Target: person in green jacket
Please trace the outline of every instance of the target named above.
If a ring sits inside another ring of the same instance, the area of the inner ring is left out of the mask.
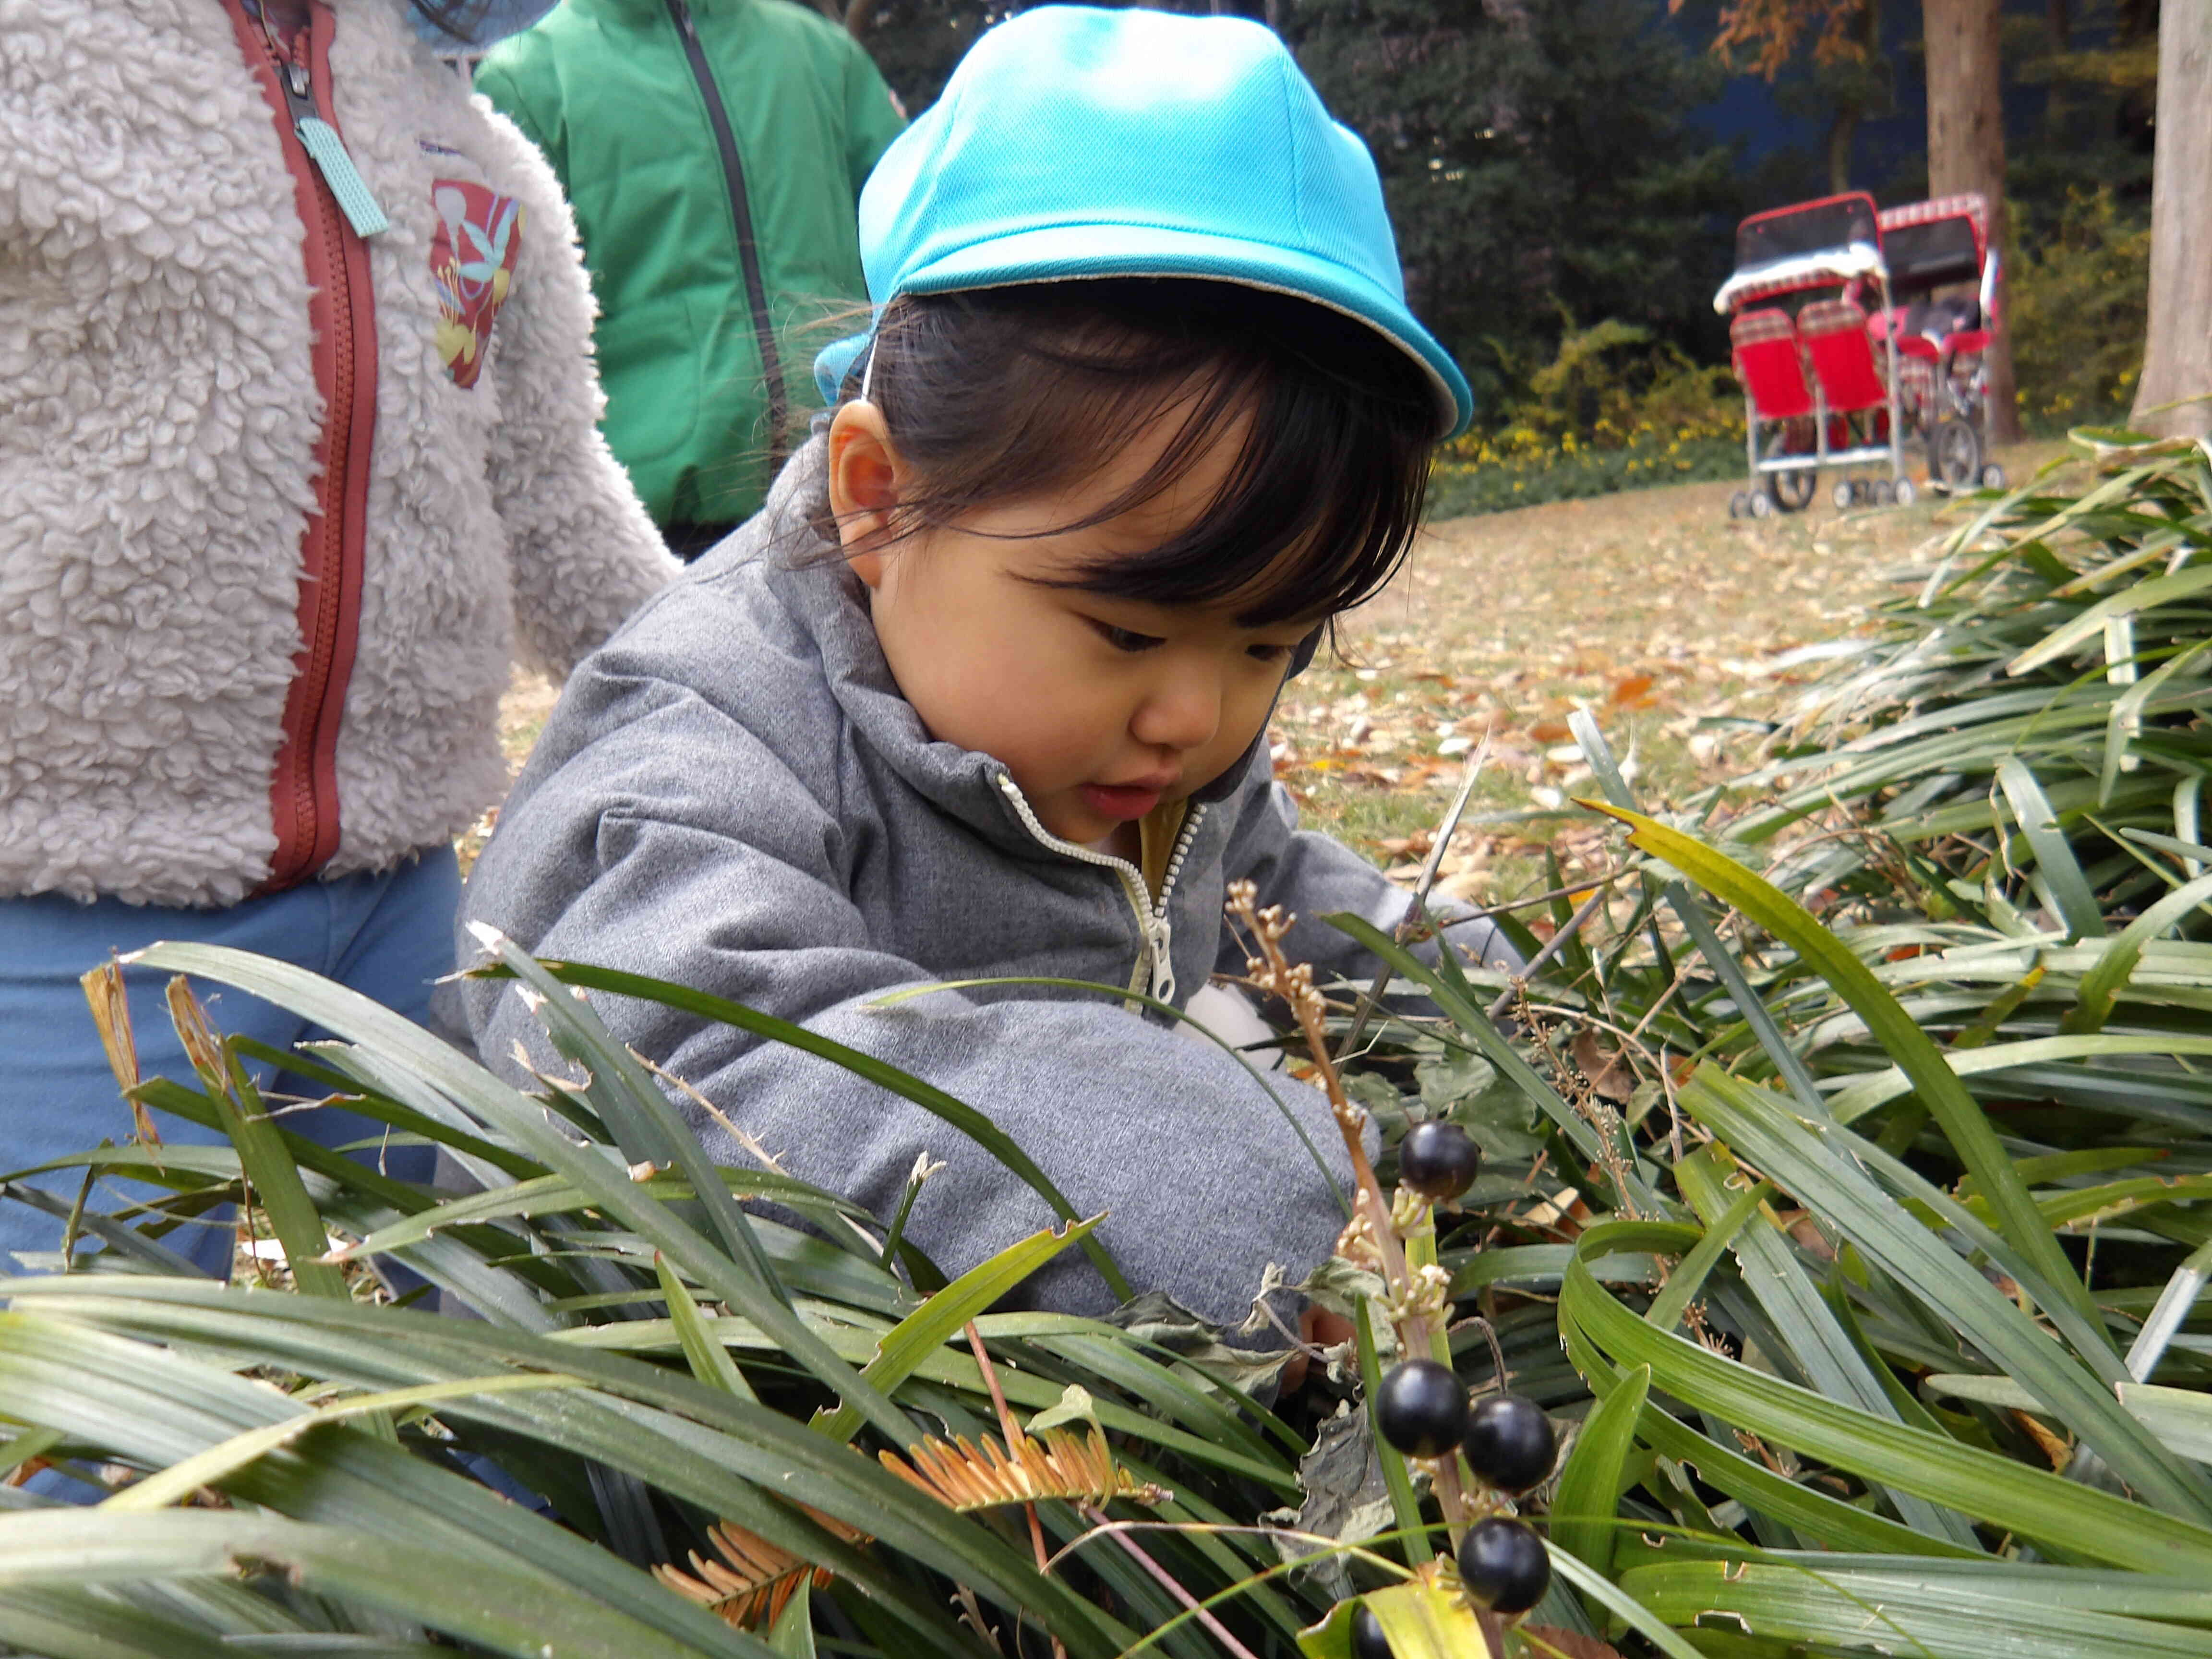
[[[609,442],[672,549],[690,558],[755,512],[787,449],[794,422],[816,404],[809,370],[823,319],[866,302],[856,225],[856,198],[877,159],[905,124],[890,93],[860,45],[817,11],[785,0],[565,0],[542,21],[498,46],[478,66],[475,84],[542,149],[570,198],[601,315],[595,331]]]

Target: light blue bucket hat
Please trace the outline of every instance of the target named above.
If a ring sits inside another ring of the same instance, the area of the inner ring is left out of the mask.
[[[456,20],[466,31],[457,35],[412,5],[408,8],[418,36],[441,57],[475,57],[505,38],[530,27],[554,9],[557,0],[483,0],[479,5],[455,5]]]
[[[1024,12],[983,34],[957,68],[942,96],[884,152],[860,196],[859,222],[864,266],[877,316],[893,296],[1093,277],[1141,276],[1214,279],[1302,296],[1366,324],[1419,364],[1434,387],[1441,433],[1456,435],[1472,418],[1473,396],[1461,368],[1410,312],[1376,171],[1362,139],[1332,118],[1282,43],[1267,27],[1243,19],[1048,5]],[[819,353],[815,379],[829,403],[872,340],[872,327]]]

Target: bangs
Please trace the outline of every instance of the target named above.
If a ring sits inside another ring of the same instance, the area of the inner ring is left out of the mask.
[[[1240,447],[1206,506],[1170,541],[1142,551],[1104,556],[1052,585],[1167,606],[1236,603],[1241,626],[1319,620],[1373,598],[1398,568],[1420,520],[1436,423],[1432,392],[1413,360],[1366,325],[1304,299],[1216,282],[1166,279],[1103,279],[896,301],[879,335],[872,396],[922,484],[900,508],[898,534],[950,521],[983,504],[1046,493],[1085,476],[1158,422],[1172,424],[1153,465],[1128,488],[1086,514],[1032,534],[1054,535],[1109,521],[1180,484],[1227,431],[1242,427]],[[958,375],[931,375],[929,359],[966,365]]]

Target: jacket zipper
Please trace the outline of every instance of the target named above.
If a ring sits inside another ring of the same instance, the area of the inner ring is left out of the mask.
[[[295,181],[304,179],[315,211],[303,219],[332,279],[323,284],[331,363],[323,424],[324,464],[316,483],[317,506],[304,532],[299,612],[301,644],[287,699],[270,793],[276,847],[263,890],[276,890],[308,878],[336,854],[341,835],[335,763],[337,740],[356,641],[375,355],[366,248],[351,232],[334,191],[298,133],[301,121],[337,123],[314,82],[316,6],[309,23],[280,55],[258,27],[242,32],[258,43],[287,108],[280,136]]]
[[[1031,836],[1050,849],[1083,862],[1114,871],[1138,921],[1143,945],[1128,987],[1133,993],[1149,977],[1148,994],[1162,1002],[1172,1001],[1177,986],[1171,960],[1172,929],[1168,909],[1197,829],[1210,809],[1206,803],[1195,803],[1188,809],[1165,866],[1157,902],[1148,894],[1140,869],[1129,861],[1054,836],[1043,827],[1010,774],[1000,773],[999,785]]]
[[[732,216],[742,273],[762,364],[768,403],[769,472],[772,477],[782,468],[787,416],[786,386],[761,270],[744,172],[724,101],[697,33],[687,0],[665,0],[681,35],[689,64],[702,95],[720,153]]]

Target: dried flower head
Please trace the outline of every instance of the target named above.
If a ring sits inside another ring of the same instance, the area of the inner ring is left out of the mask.
[[[888,1450],[878,1455],[885,1467],[915,1487],[957,1510],[966,1511],[1006,1504],[1059,1499],[1102,1505],[1117,1497],[1149,1505],[1166,1501],[1172,1494],[1137,1480],[1115,1462],[1103,1437],[1095,1431],[1081,1440],[1069,1430],[1053,1428],[1037,1437],[1020,1436],[1011,1456],[994,1437],[985,1436],[980,1449],[963,1437],[951,1445],[931,1437],[911,1448],[912,1463]]]
[[[653,1574],[662,1583],[708,1608],[734,1627],[748,1630],[773,1623],[801,1583],[811,1577],[816,1588],[825,1588],[835,1577],[830,1571],[805,1561],[733,1522],[724,1521],[711,1528],[708,1536],[720,1559],[702,1559],[696,1551],[689,1556],[691,1575],[667,1564],[654,1567]],[[808,1506],[799,1505],[811,1520],[845,1542],[859,1544],[869,1541],[866,1534]]]

